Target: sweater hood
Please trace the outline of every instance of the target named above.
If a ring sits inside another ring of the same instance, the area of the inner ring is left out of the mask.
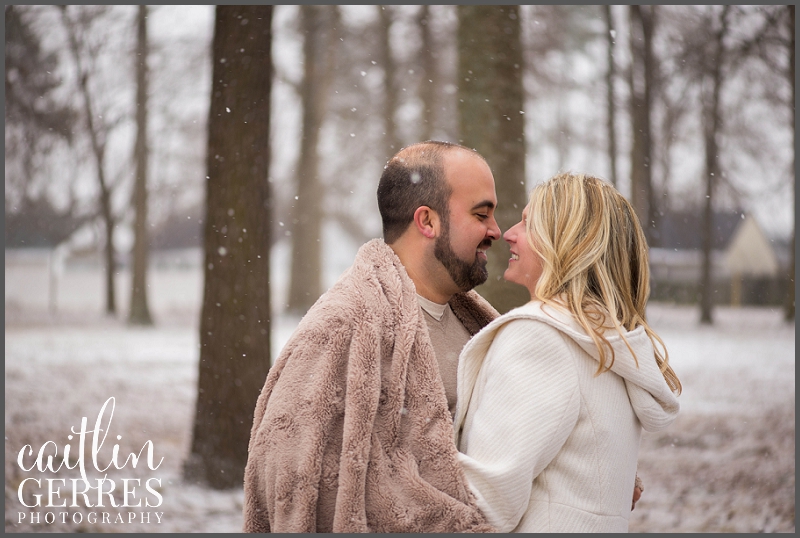
[[[657,364],[653,344],[642,326],[624,333],[624,340],[616,330],[611,330],[604,335],[614,350],[614,360],[610,370],[623,378],[631,404],[645,431],[654,432],[661,431],[670,425],[676,418],[680,407],[678,399],[667,384]],[[515,319],[535,319],[553,327],[576,344],[599,364],[600,354],[593,340],[567,311],[545,304],[540,301],[532,301],[505,314],[486,327],[468,346],[489,346],[496,332],[506,323]]]

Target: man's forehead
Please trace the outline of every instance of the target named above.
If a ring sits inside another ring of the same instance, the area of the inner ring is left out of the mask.
[[[480,156],[464,150],[458,150],[445,157],[444,168],[446,180],[451,190],[451,196],[457,197],[461,199],[469,199],[468,205],[478,207],[492,207],[496,206],[495,183],[488,165]]]
[[[477,163],[482,163],[486,166],[486,162],[481,155],[466,148],[460,147],[454,147],[443,153],[445,167],[452,163],[459,162],[464,162],[473,160]]]
[[[495,183],[488,165],[483,158],[478,155],[463,149],[458,149],[449,152],[444,156],[443,169],[448,182],[453,187],[465,182],[479,178],[488,179],[491,184]]]

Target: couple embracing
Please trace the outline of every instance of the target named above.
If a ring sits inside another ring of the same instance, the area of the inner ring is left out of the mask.
[[[244,531],[255,532],[626,532],[631,509],[642,490],[636,471],[641,430],[662,431],[677,417],[680,382],[668,363],[666,347],[646,321],[649,275],[646,240],[631,206],[609,183],[585,174],[560,174],[534,188],[517,224],[502,234],[512,253],[503,277],[526,288],[531,302],[501,315],[472,288],[487,280],[486,251],[502,235],[493,215],[497,202],[491,168],[477,152],[456,144],[429,141],[405,147],[386,164],[377,191],[384,236],[362,245],[351,268],[309,310],[271,368],[256,406],[245,476]]]

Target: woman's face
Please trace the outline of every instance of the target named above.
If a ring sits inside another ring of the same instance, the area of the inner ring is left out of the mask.
[[[506,231],[503,237],[510,247],[511,255],[508,266],[504,274],[504,280],[522,285],[529,290],[531,297],[535,296],[534,290],[542,272],[542,261],[539,255],[535,253],[530,246],[526,236],[526,226],[530,206],[526,206],[522,213],[522,220]]]

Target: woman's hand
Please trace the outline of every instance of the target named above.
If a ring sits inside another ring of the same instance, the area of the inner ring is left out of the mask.
[[[643,483],[637,472],[635,479],[635,484],[633,492],[632,503],[631,511],[633,511],[637,502],[640,498],[644,490]]]

